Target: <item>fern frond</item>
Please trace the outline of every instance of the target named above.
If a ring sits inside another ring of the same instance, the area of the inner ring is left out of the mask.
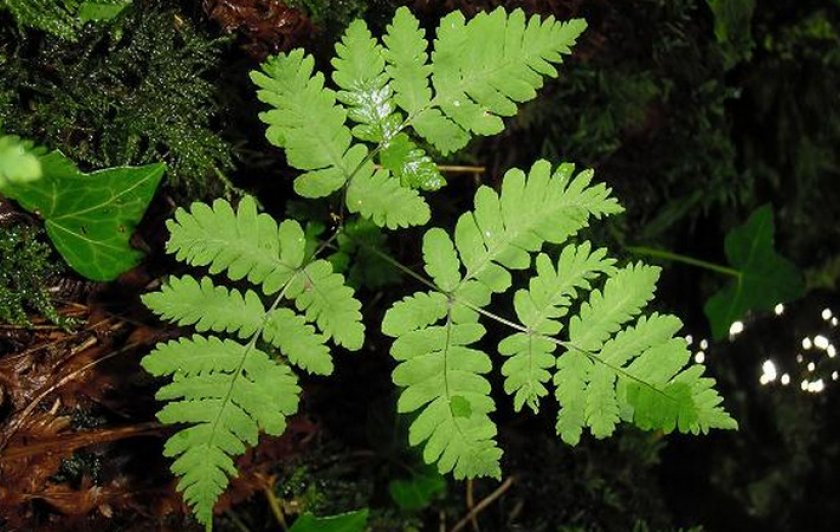
[[[278,225],[270,216],[258,213],[253,198],[244,197],[235,211],[227,201],[218,200],[211,206],[195,202],[189,211],[180,208],[168,225],[171,235],[166,249],[188,264],[207,267],[211,274],[225,273],[231,281],[247,280],[258,289],[238,289],[215,285],[211,278],[172,277],[157,292],[144,295],[143,302],[160,317],[183,326],[192,326],[200,333],[228,334],[238,340],[199,335],[160,345],[141,362],[153,376],[172,376],[172,382],[159,390],[158,399],[170,402],[157,414],[162,423],[190,425],[169,439],[165,454],[176,458],[171,470],[181,477],[179,488],[201,522],[210,528],[213,505],[236,472],[232,460],[256,442],[260,430],[277,436],[285,430],[285,417],[296,412],[299,388],[287,362],[310,373],[328,375],[333,371],[332,357],[326,343],[331,337],[335,343],[354,350],[362,347],[364,331],[359,310],[361,305],[329,262],[309,256],[303,229],[296,221],[286,220]],[[284,358],[271,359],[265,350],[275,348]],[[282,304],[293,303],[302,314]],[[262,301],[269,296],[270,306]]]
[[[561,406],[557,421],[557,432],[567,443],[577,444],[584,427],[589,427],[595,437],[602,438],[610,436],[621,418],[646,429],[656,428],[669,432],[677,428],[684,432],[706,432],[712,428],[732,429],[738,426],[719,404],[723,401],[713,388],[714,380],[701,377],[703,366],[683,370],[690,358],[684,339],[674,336],[683,324],[673,316],[656,314],[639,317],[635,324],[629,327],[622,326],[641,312],[646,303],[652,298],[659,272],[658,268],[637,264],[625,267],[610,275],[602,291],[594,290],[588,302],[583,303],[579,313],[570,320],[568,350],[557,359],[557,371],[555,375],[556,396]]]
[[[154,376],[171,376],[174,381],[158,390],[157,399],[170,402],[158,413],[158,418],[165,424],[190,424],[188,428],[180,430],[167,441],[164,451],[165,456],[176,458],[171,469],[181,477],[178,487],[187,502],[194,510],[199,521],[208,525],[212,522],[213,505],[228,484],[228,477],[237,474],[232,458],[243,453],[248,445],[255,445],[260,431],[275,435],[282,434],[286,426],[286,417],[296,413],[300,389],[293,374],[288,367],[273,361],[263,352],[255,348],[253,344],[243,345],[231,340],[196,336],[189,338],[161,344],[142,360],[143,367]]]
[[[600,349],[607,338],[619,329],[621,325],[640,312],[647,302],[652,299],[660,271],[659,267],[638,263],[620,269],[608,279],[603,291],[593,291],[588,302],[582,305],[578,315],[571,317],[569,328],[569,337],[572,344],[579,349],[592,352]]]
[[[689,359],[683,339],[674,337],[682,323],[672,316],[639,316],[654,293],[660,269],[639,263],[617,268],[605,249],[593,249],[589,242],[565,245],[555,263],[545,252],[536,257],[536,273],[527,288],[516,291],[513,304],[521,326],[484,310],[493,295],[506,292],[512,285],[511,271],[529,268],[532,255],[548,243],[561,245],[595,219],[622,211],[605,185],[593,185],[590,170],[575,174],[573,165],[562,164],[554,172],[546,161],[538,161],[527,174],[514,168],[504,175],[500,194],[483,186],[475,194],[475,208],[459,217],[453,239],[441,228],[428,229],[423,240],[424,267],[438,290],[415,294],[393,305],[383,320],[383,333],[396,338],[390,353],[398,362],[393,381],[401,387],[400,412],[421,411],[411,427],[411,444],[425,444],[424,458],[443,472],[453,470],[458,475],[495,475],[500,454],[493,440],[496,430],[488,414],[495,410],[484,374],[489,370],[486,355],[468,346],[482,338],[484,330],[477,322],[482,314],[520,330],[499,342],[499,353],[508,357],[502,367],[506,392],[514,396],[514,409],[519,410],[526,404],[536,412],[541,398],[547,395],[552,380],[560,407],[555,430],[567,443],[576,444],[587,426],[597,438],[609,435],[622,418],[643,427],[697,432],[736,426],[722,407],[712,379],[701,378],[702,369],[683,369]],[[465,437],[458,424],[461,417],[469,418],[482,438]],[[568,325],[568,341],[555,338]],[[584,300],[575,314],[568,316],[578,300]]]
[[[253,290],[247,290],[244,295],[237,290],[214,285],[210,278],[204,277],[199,281],[190,276],[170,278],[160,291],[142,296],[143,303],[160,317],[181,326],[193,325],[197,332],[226,332],[244,339],[252,336],[260,330],[264,339],[283,353],[291,363],[307,371],[318,374],[328,375],[332,373],[333,365],[329,350],[325,343],[327,338],[319,334],[300,316],[285,307],[267,311],[258,295]]]
[[[208,266],[211,274],[224,272],[233,281],[245,279],[254,284],[261,284],[265,294],[273,294],[289,281],[303,262],[305,241],[303,231],[297,222],[287,220],[279,226],[270,216],[257,213],[256,205],[252,198],[246,196],[240,203],[236,212],[226,200],[218,199],[210,206],[203,203],[194,203],[188,211],[182,208],[177,210],[174,218],[166,222],[171,235],[167,245],[167,252],[174,254],[177,259],[193,266]]]
[[[264,305],[258,295],[250,289],[244,295],[237,290],[215,285],[209,277],[204,277],[197,281],[193,276],[170,277],[159,291],[143,295],[141,298],[145,306],[162,318],[182,326],[193,326],[199,332],[225,332],[235,334],[241,338],[249,338],[260,328],[265,312]]]
[[[259,118],[269,125],[266,136],[271,143],[285,149],[289,165],[307,172],[295,179],[294,190],[302,196],[312,198],[327,196],[347,185],[346,201],[351,212],[358,212],[378,224],[392,228],[426,224],[429,218],[428,206],[415,190],[400,187],[400,180],[385,172],[375,172],[369,151],[363,144],[353,144],[351,131],[345,124],[347,113],[343,107],[337,104],[335,91],[325,87],[323,74],[314,71],[314,59],[299,49],[275,56],[263,64],[263,72],[251,72],[251,79],[262,89],[258,91],[259,99],[273,106],[272,110],[261,113]],[[369,69],[362,69],[354,62],[339,59],[338,79],[349,88],[361,86],[361,94],[345,90],[342,97],[358,103],[353,109],[353,115],[368,122],[363,122],[362,136],[373,135],[377,130],[383,133],[387,127],[377,122],[376,116],[365,116],[366,100],[375,96],[364,92],[372,85],[377,86],[385,80]],[[367,44],[356,45],[357,35],[364,27],[356,25],[349,44],[356,48],[367,49]],[[367,109],[375,115],[380,111]]]
[[[487,415],[495,409],[493,401],[489,396],[490,384],[482,375],[489,372],[492,366],[488,355],[466,346],[479,340],[484,335],[485,329],[477,324],[454,324],[448,319],[446,325],[418,329],[402,335],[394,342],[391,353],[400,363],[394,371],[393,379],[396,384],[405,388],[398,401],[398,411],[404,413],[422,410],[410,427],[409,440],[412,445],[425,444],[423,456],[427,463],[437,462],[440,473],[453,471],[456,478],[484,476],[500,477],[499,459],[502,453],[493,440],[497,429]]]
[[[354,172],[353,164],[345,158],[352,141],[350,130],[345,125],[346,111],[336,103],[336,92],[324,86],[324,75],[314,71],[314,57],[305,54],[301,48],[287,54],[275,55],[262,65],[263,72],[251,72],[251,79],[262,89],[257,93],[260,100],[273,106],[272,110],[260,113],[260,119],[269,125],[265,136],[274,145],[284,148],[289,165],[308,172],[295,179],[295,191],[302,196],[312,198],[324,197],[341,188]]]
[[[382,166],[390,171],[398,179],[403,187],[415,188],[428,191],[438,190],[444,185],[445,181],[433,160],[404,133],[398,133],[385,144],[379,155]]]
[[[332,77],[337,86],[343,89],[337,93],[338,100],[348,106],[348,117],[359,124],[352,131],[353,135],[362,140],[373,142],[383,142],[392,138],[399,130],[402,124],[402,116],[395,113],[396,108],[393,101],[393,95],[385,69],[384,49],[371,34],[363,20],[355,20],[347,29],[340,42],[336,44],[336,58],[331,61],[335,69]]]
[[[479,309],[490,303],[491,294],[505,292],[511,285],[510,269],[524,269],[530,265],[530,252],[539,250],[545,242],[561,243],[588,224],[590,217],[598,218],[621,210],[604,185],[590,186],[591,172],[583,172],[575,176],[572,165],[563,165],[553,173],[548,162],[539,161],[527,175],[517,169],[505,173],[501,195],[483,186],[475,196],[475,209],[462,215],[456,225],[454,242],[444,230],[434,227],[424,234],[423,251],[425,269],[442,293],[417,294],[394,305],[385,315],[382,332],[397,338],[391,354],[401,362],[395,371],[394,380],[398,385],[407,386],[400,397],[410,405],[405,411],[423,410],[411,428],[421,435],[412,440],[414,445],[426,441],[424,457],[430,462],[437,461],[442,473],[455,468],[456,476],[472,471],[491,476],[497,475],[498,464],[487,461],[501,455],[492,439],[496,429],[487,414],[494,409],[485,380],[474,375],[487,371],[478,363],[487,356],[466,346],[482,337],[484,331],[476,323]],[[535,287],[548,282],[549,270],[553,273],[554,284],[569,283],[558,288],[554,303],[558,305],[601,271],[611,271],[612,263],[602,250],[591,252],[587,244],[568,252],[555,271],[544,255],[539,262],[543,276],[534,282],[534,299],[550,297]],[[425,426],[414,428],[417,423],[439,423],[451,431],[457,408],[452,406],[453,389],[446,378],[446,370],[425,373],[420,370],[421,360],[433,360],[436,368],[457,368],[469,361],[475,365],[464,378],[473,383],[472,394],[457,394],[464,411],[482,413],[477,420],[484,439],[436,440]],[[543,350],[532,378],[533,394],[545,394],[538,388],[551,377],[547,370],[556,362],[546,340],[538,339],[531,343]],[[463,331],[483,331],[456,345],[447,334]],[[559,329],[553,320],[538,324],[538,316],[531,316],[528,323],[556,333]],[[510,390],[526,387],[517,382],[523,372],[511,370]],[[460,465],[456,467],[447,454],[445,445],[451,445]],[[528,347],[515,344],[524,338],[513,335],[511,353]],[[546,319],[560,317],[564,313],[546,309]],[[423,390],[426,401],[416,402],[412,398]],[[406,352],[405,342],[417,347]],[[445,326],[434,325],[445,318]],[[511,369],[523,359],[518,356]]]
[[[402,186],[400,181],[384,170],[374,171],[372,163],[367,163],[363,166],[370,167],[370,172],[363,171],[356,175],[347,190],[346,203],[350,212],[358,213],[382,227],[387,227],[391,229],[416,225],[424,225],[430,219],[430,210],[428,205],[416,191]]]
[[[465,146],[473,134],[494,134],[502,130],[501,117],[514,115],[518,104],[534,98],[545,77],[556,77],[556,68],[586,25],[582,20],[559,23],[552,18],[526,17],[520,9],[508,14],[502,9],[479,15],[468,22],[457,11],[442,19],[430,64],[427,41],[416,18],[404,7],[398,9],[380,44],[362,20],[353,21],[336,47],[332,78],[339,91],[327,88],[323,74],[314,71],[314,59],[299,49],[269,58],[260,71],[250,73],[260,100],[273,107],[259,116],[268,126],[266,136],[272,144],[285,149],[289,165],[306,172],[295,179],[295,192],[309,198],[325,197],[345,187],[347,207],[380,225],[393,228],[424,224],[429,220],[428,207],[414,189],[438,190],[445,182],[433,160],[408,136],[409,127],[445,154]],[[353,142],[353,138],[376,144],[371,149]],[[345,123],[348,118],[358,124],[351,129]],[[373,162],[377,161],[384,171],[376,171]]]
[[[294,300],[298,309],[305,312],[308,321],[316,323],[325,336],[333,338],[336,343],[350,350],[357,350],[361,348],[364,337],[364,327],[361,321],[361,303],[353,297],[353,290],[344,284],[344,276],[333,272],[332,265],[325,260],[316,260],[305,267],[288,287],[288,296]]]
[[[441,19],[431,59],[432,83],[436,93],[427,101],[416,96],[426,96],[427,81],[419,67],[404,69],[406,73],[395,86],[398,95],[406,88],[411,96],[397,101],[421,102],[424,106],[410,111],[414,130],[444,153],[461,149],[473,134],[488,135],[499,133],[503,128],[502,117],[515,115],[518,104],[534,99],[537,90],[542,87],[543,77],[557,77],[555,65],[562,62],[562,56],[569,53],[577,38],[587,26],[581,18],[559,23],[551,17],[541,20],[539,16],[526,17],[521,8],[509,13],[499,8],[490,13],[481,13],[467,22],[459,11],[454,12]],[[403,64],[416,65],[420,54],[404,54],[395,57],[410,59]],[[412,26],[406,21],[401,24],[406,27]],[[407,49],[418,50],[416,45]]]
[[[405,6],[396,10],[392,23],[387,26],[383,40],[386,46],[383,53],[388,64],[386,69],[391,78],[395,94],[395,100],[399,107],[412,116],[430,106],[432,98],[432,91],[428,80],[432,70],[428,62],[428,41],[425,36],[425,31],[419,27],[419,22]]]

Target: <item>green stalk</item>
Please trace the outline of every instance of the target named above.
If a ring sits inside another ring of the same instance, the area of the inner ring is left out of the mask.
[[[688,256],[679,254],[664,250],[642,246],[625,246],[624,249],[632,254],[652,257],[677,262],[683,263],[725,275],[732,276],[737,278],[741,276],[741,272],[736,269],[705,261]]]

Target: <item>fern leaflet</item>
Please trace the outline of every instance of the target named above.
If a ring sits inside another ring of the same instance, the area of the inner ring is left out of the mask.
[[[399,8],[381,43],[360,19],[352,23],[336,47],[332,78],[339,91],[325,87],[325,75],[314,71],[314,59],[298,50],[272,57],[251,78],[259,88],[258,98],[273,108],[259,115],[268,126],[266,136],[271,143],[285,149],[289,165],[305,172],[295,179],[295,191],[304,197],[320,198],[344,188],[346,208],[390,229],[425,224],[430,218],[427,204],[416,190],[438,190],[445,183],[436,164],[410,136],[409,127],[444,154],[463,147],[473,134],[494,134],[502,130],[501,117],[515,115],[517,104],[534,98],[544,78],[558,75],[553,65],[560,63],[586,25],[581,19],[558,24],[553,18],[526,17],[520,9],[508,15],[502,8],[466,21],[456,12],[442,19],[430,63],[427,51],[428,43],[415,17],[405,8]],[[357,124],[350,129],[348,119]]]
[[[172,377],[172,382],[159,390],[158,399],[169,402],[157,416],[166,424],[188,424],[167,442],[165,454],[176,459],[172,470],[182,478],[178,486],[202,523],[211,528],[213,506],[236,470],[232,460],[256,442],[260,430],[273,435],[283,434],[287,416],[296,413],[300,389],[293,371],[286,362],[313,374],[330,375],[334,367],[327,343],[329,339],[349,349],[360,349],[364,333],[358,302],[340,274],[334,273],[328,261],[306,257],[304,232],[296,221],[287,220],[278,225],[270,216],[258,213],[253,198],[243,198],[236,211],[226,200],[216,200],[211,206],[196,202],[189,211],[180,208],[168,223],[171,236],[166,249],[191,266],[206,266],[212,275],[223,273],[232,281],[246,280],[260,289],[241,290],[215,285],[211,277],[173,277],[157,292],[144,295],[143,302],[162,318],[182,326],[193,326],[201,335],[160,344],[141,363],[152,375]],[[292,302],[299,312],[283,305]],[[284,358],[269,356],[275,350]],[[270,306],[262,300],[270,295]],[[208,333],[233,336],[225,338]]]
[[[593,250],[590,243],[566,244],[555,263],[545,252],[536,257],[536,276],[513,296],[519,325],[483,311],[494,293],[505,293],[512,285],[511,270],[529,269],[532,255],[548,243],[561,245],[595,219],[622,211],[606,186],[592,184],[592,171],[575,174],[573,165],[563,164],[554,172],[546,161],[538,161],[528,173],[513,168],[504,175],[500,194],[485,186],[476,191],[474,210],[459,217],[453,239],[441,228],[427,230],[423,243],[424,264],[438,291],[418,293],[394,304],[383,320],[383,333],[396,338],[391,351],[398,363],[393,381],[404,388],[398,404],[400,412],[421,411],[409,430],[412,445],[424,444],[424,458],[444,473],[453,470],[456,477],[498,476],[501,451],[495,444],[496,428],[489,415],[495,409],[486,375],[492,369],[488,355],[469,346],[482,338],[485,329],[476,322],[482,313],[520,329],[500,342],[499,351],[508,358],[502,367],[506,392],[513,395],[516,411],[526,404],[536,412],[551,380],[560,406],[556,430],[567,443],[575,444],[586,426],[599,438],[611,434],[619,420],[631,421],[642,427],[696,432],[737,426],[722,408],[712,379],[702,378],[702,366],[689,366],[684,340],[673,336],[682,325],[677,318],[655,314],[638,317],[653,294],[660,269],[639,263],[617,268],[604,249]],[[564,322],[576,300],[588,294],[589,298]],[[567,322],[569,341],[556,339]],[[606,278],[602,288],[595,287],[600,278]]]

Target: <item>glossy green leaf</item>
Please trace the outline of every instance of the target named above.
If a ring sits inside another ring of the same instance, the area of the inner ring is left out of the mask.
[[[394,176],[400,179],[402,186],[430,191],[438,190],[446,183],[434,161],[405,134],[400,132],[385,146],[380,155],[381,165],[391,171]]]
[[[772,209],[768,204],[753,212],[745,224],[733,229],[725,238],[725,250],[728,261],[738,272],[737,276],[707,301],[704,310],[710,322],[714,339],[721,339],[727,335],[730,325],[750,311],[770,310],[777,304],[791,301],[801,296],[804,290],[802,274],[792,262],[778,254],[774,248],[774,222]]]
[[[331,516],[321,517],[317,517],[310,513],[305,513],[300,516],[289,529],[289,532],[363,532],[366,528],[369,510],[365,508],[351,512]]]
[[[17,201],[24,208],[39,215],[44,219],[47,232],[55,246],[70,266],[83,276],[96,281],[109,281],[138,264],[144,254],[129,244],[134,229],[141,219],[165,172],[165,165],[161,163],[137,167],[117,167],[84,174],[69,160],[57,151],[40,158],[43,175],[40,180],[27,183],[17,183],[4,188],[4,195]]]

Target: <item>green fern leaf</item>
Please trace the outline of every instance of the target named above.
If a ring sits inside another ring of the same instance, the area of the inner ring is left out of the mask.
[[[558,434],[568,443],[575,444],[579,440],[582,429],[587,423],[587,405],[591,411],[597,403],[595,398],[586,401],[587,382],[595,363],[587,357],[587,353],[597,352],[612,333],[618,331],[622,324],[640,312],[643,306],[652,298],[660,268],[636,264],[619,270],[607,280],[603,291],[593,291],[588,302],[583,303],[578,315],[571,317],[569,328],[571,350],[559,357],[555,376],[556,396],[561,405],[557,423]],[[601,422],[596,412],[592,419],[593,424]],[[592,392],[602,393],[602,387],[596,386]],[[600,423],[596,434],[603,434]],[[604,413],[605,418],[610,413]]]
[[[345,124],[347,113],[343,107],[336,103],[336,92],[324,86],[324,75],[314,71],[314,59],[298,49],[286,54],[280,54],[269,59],[263,66],[263,72],[251,72],[251,79],[262,89],[257,93],[260,100],[272,105],[274,109],[260,114],[260,118],[269,125],[266,135],[270,143],[285,149],[289,165],[307,172],[295,180],[295,191],[304,197],[315,198],[327,196],[347,185],[346,202],[350,211],[359,213],[380,225],[392,228],[426,224],[429,218],[428,206],[415,190],[401,187],[400,180],[383,171],[376,171],[367,148],[361,144],[353,144],[351,131]],[[355,63],[339,58],[338,65],[343,67],[337,78],[350,87],[371,82],[365,77],[369,72],[351,68]],[[361,102],[354,109],[354,117],[363,117],[364,98],[348,91],[343,98]],[[370,130],[371,124],[362,124]]]
[[[394,228],[425,224],[429,218],[428,206],[414,189],[437,190],[445,183],[435,162],[408,136],[409,127],[445,154],[463,147],[473,134],[494,134],[502,130],[501,117],[514,115],[518,104],[534,98],[544,78],[558,75],[553,65],[560,63],[586,25],[579,19],[560,24],[553,19],[527,18],[520,9],[508,15],[502,9],[478,15],[467,23],[457,11],[442,19],[430,64],[427,49],[428,43],[415,17],[405,8],[399,8],[380,44],[362,20],[353,21],[337,45],[332,78],[339,91],[327,88],[323,74],[314,71],[314,59],[299,49],[272,57],[251,78],[259,88],[258,98],[273,107],[259,116],[268,126],[266,136],[272,144],[285,149],[289,165],[306,172],[295,179],[295,192],[309,198],[324,197],[344,188],[348,208],[380,225]],[[376,145],[371,148],[353,142],[353,138]],[[357,124],[351,129],[345,124],[348,118]]]
[[[515,115],[518,104],[535,98],[537,89],[541,88],[544,77],[557,77],[554,65],[562,62],[562,55],[570,53],[570,49],[586,27],[585,21],[578,19],[558,23],[552,17],[542,20],[536,15],[528,19],[520,8],[508,14],[501,7],[490,13],[481,13],[467,22],[459,11],[451,13],[440,22],[431,62],[432,78],[435,94],[425,107],[417,110],[413,122],[416,131],[444,153],[456,150],[466,144],[472,134],[489,135],[499,133],[503,128],[502,117]],[[413,83],[425,84],[426,80],[417,76]],[[412,86],[414,93],[423,92],[421,87]],[[396,85],[398,94],[401,85]]]
[[[427,42],[425,31],[420,28],[419,22],[405,6],[396,10],[392,23],[387,26],[383,40],[386,46],[384,54],[388,64],[386,69],[393,81],[392,85],[396,93],[395,100],[399,107],[412,116],[429,107],[432,99],[432,92],[429,82],[431,67],[428,63]]]
[[[444,186],[445,181],[433,160],[404,133],[398,133],[385,145],[380,153],[380,161],[383,167],[391,171],[393,175],[399,179],[402,186],[430,191],[437,190]]]
[[[562,244],[589,224],[589,220],[622,211],[605,186],[591,184],[592,172],[574,173],[574,167],[565,163],[553,171],[546,161],[538,161],[527,174],[513,168],[504,175],[500,193],[482,186],[475,195],[475,209],[459,217],[453,239],[441,228],[428,229],[423,240],[424,265],[438,291],[417,293],[394,304],[383,320],[383,333],[396,338],[390,354],[399,362],[392,378],[403,389],[399,402],[400,412],[421,411],[409,430],[412,445],[424,444],[424,459],[443,473],[454,470],[455,476],[496,476],[501,453],[493,440],[496,430],[489,414],[495,409],[484,374],[490,370],[487,355],[468,346],[482,338],[485,329],[476,323],[482,314],[508,325],[512,323],[484,310],[494,294],[506,293],[512,284],[511,270],[527,269],[532,255],[547,243]],[[502,367],[506,392],[514,396],[514,409],[519,410],[526,404],[536,412],[541,398],[547,395],[549,381],[553,382],[560,409],[555,430],[567,443],[576,444],[587,427],[597,437],[608,436],[622,418],[645,428],[704,432],[712,428],[734,428],[735,423],[722,408],[713,380],[701,377],[702,369],[683,369],[688,360],[684,340],[673,337],[682,324],[675,317],[656,314],[638,317],[654,292],[660,268],[635,263],[619,269],[604,249],[593,250],[589,242],[565,245],[555,263],[546,253],[537,255],[536,271],[527,288],[516,291],[513,304],[521,325],[498,345],[500,353],[508,357]],[[568,323],[568,342],[556,338]],[[577,300],[588,297],[570,317]]]
[[[303,261],[305,241],[301,227],[295,221],[286,221],[279,227],[270,216],[257,213],[255,201],[247,196],[240,203],[236,212],[227,201],[218,199],[211,206],[201,203],[194,203],[189,211],[180,208],[176,212],[174,218],[166,222],[171,235],[167,245],[167,251],[174,254],[177,260],[196,266],[209,266],[210,274],[216,274],[224,271],[232,281],[247,279],[250,283],[261,284],[264,292],[269,295],[279,291],[282,286],[290,280]]]
[[[570,340],[576,348],[591,352],[600,349],[607,338],[619,329],[622,324],[640,312],[647,302],[652,298],[661,268],[638,263],[621,269],[607,280],[603,291],[593,291],[589,300],[582,305],[578,315],[571,318],[569,329]]]
[[[361,171],[353,180],[348,187],[346,201],[349,211],[354,213],[358,213],[371,220],[378,225],[392,229],[409,226],[426,224],[430,218],[430,211],[427,204],[416,191],[402,186],[399,181],[384,170],[373,171],[373,165],[368,162],[371,172]]]
[[[283,434],[287,417],[297,411],[300,388],[288,367],[275,362],[251,344],[243,345],[233,341],[195,336],[190,339],[183,339],[158,345],[142,362],[144,368],[154,376],[172,376],[174,381],[158,390],[157,399],[170,402],[157,414],[160,421],[167,424],[188,424],[192,426],[179,431],[168,440],[164,450],[166,456],[176,458],[172,468],[181,478],[178,487],[202,523],[211,523],[213,505],[228,483],[227,477],[237,474],[232,457],[244,452],[247,445],[255,445],[260,430],[273,435]]]
[[[385,69],[384,49],[373,37],[363,20],[355,20],[347,29],[341,41],[336,46],[336,58],[331,62],[334,67],[333,80],[342,90],[336,95],[340,101],[348,106],[348,117],[359,124],[353,128],[353,135],[362,140],[379,143],[390,140],[399,130],[402,124],[402,117],[395,113],[396,108],[393,101],[393,95]]]
[[[422,329],[439,321],[445,317],[447,313],[448,300],[443,294],[435,292],[418,292],[394,304],[385,316],[382,323],[382,330],[384,334],[394,337],[398,337],[413,330]]]
[[[361,322],[361,303],[353,297],[353,290],[344,284],[344,276],[333,272],[331,264],[325,260],[318,260],[308,264],[289,286],[287,293],[290,298],[294,299],[298,309],[305,312],[308,321],[315,322],[325,335],[334,339],[336,343],[350,350],[357,350],[361,348],[364,337],[364,327]]]
[[[171,235],[166,248],[180,260],[195,266],[207,267],[212,275],[224,273],[233,281],[246,280],[259,288],[242,290],[215,285],[211,278],[173,277],[157,292],[144,295],[143,302],[160,317],[182,326],[192,326],[200,333],[228,334],[237,340],[202,335],[161,344],[141,362],[153,376],[172,376],[172,382],[161,388],[157,398],[168,403],[157,416],[164,423],[189,425],[167,441],[165,455],[176,458],[171,470],[180,477],[179,488],[201,522],[211,528],[213,505],[236,472],[232,460],[256,442],[260,430],[277,436],[285,430],[285,417],[296,412],[299,392],[295,375],[285,361],[309,373],[330,375],[334,366],[326,343],[331,337],[335,343],[351,349],[361,349],[364,331],[359,310],[361,306],[340,274],[334,273],[329,262],[308,256],[303,228],[295,221],[287,220],[278,225],[270,216],[258,213],[253,198],[244,197],[235,211],[227,201],[218,200],[211,206],[195,202],[189,211],[180,208],[168,225]],[[271,359],[264,349],[274,348],[282,356]],[[302,314],[282,304],[291,302]],[[270,306],[262,301],[270,295]]]
[[[397,338],[391,353],[400,363],[394,373],[394,382],[405,387],[400,400],[406,412],[423,409],[411,427],[415,435],[411,444],[425,443],[424,458],[430,463],[437,461],[440,472],[454,471],[456,476],[471,475],[496,476],[499,470],[498,459],[501,455],[492,439],[496,430],[488,415],[494,409],[487,382],[481,375],[490,369],[484,366],[487,355],[466,346],[482,337],[484,329],[476,324],[479,309],[490,303],[491,294],[505,292],[511,285],[510,269],[524,269],[530,265],[529,251],[537,251],[546,242],[561,243],[588,224],[590,217],[601,217],[621,210],[604,185],[590,186],[591,172],[582,172],[575,177],[572,165],[563,165],[554,173],[546,161],[534,165],[528,175],[516,169],[505,173],[501,195],[484,186],[476,193],[475,210],[462,215],[456,225],[454,242],[444,230],[437,228],[427,230],[423,240],[423,255],[426,270],[442,293],[417,294],[394,305],[385,315],[382,332]],[[562,262],[561,274],[565,275],[578,267],[581,280],[570,279],[569,293],[595,275],[588,271],[610,270],[612,264],[601,249],[590,255],[588,246],[582,246],[581,258],[571,257]],[[428,428],[437,424],[460,436],[458,413],[465,414],[481,438],[445,438]],[[456,377],[470,383],[469,393],[456,393],[450,382]],[[551,378],[549,374],[538,374],[533,383],[539,384]],[[545,369],[554,365],[553,358],[540,362]],[[449,337],[460,331],[471,331],[456,340]],[[454,371],[466,364],[461,375]],[[539,262],[545,270],[547,257]],[[434,325],[445,318],[445,326]],[[422,392],[423,402],[414,399]],[[543,346],[543,353],[553,352]]]
[[[193,325],[198,332],[225,332],[235,334],[241,338],[249,338],[260,328],[265,311],[262,301],[255,292],[248,290],[244,295],[237,290],[215,285],[209,277],[203,277],[199,281],[190,276],[169,278],[160,291],[142,295],[142,301],[146,306],[162,318],[183,326]]]
[[[269,126],[265,135],[272,144],[284,148],[290,165],[308,172],[295,179],[295,189],[298,194],[311,198],[324,197],[341,188],[354,172],[354,164],[345,157],[351,145],[351,134],[345,123],[347,112],[336,103],[336,92],[324,86],[324,76],[319,72],[314,72],[314,59],[298,49],[286,54],[281,54],[273,57],[263,64],[263,72],[251,72],[252,79],[262,90],[258,91],[259,99],[273,106],[272,110],[260,114],[260,118]]]
[[[341,42],[336,45],[336,57],[332,63],[334,67],[333,80],[342,90],[338,92],[338,99],[348,106],[348,117],[359,124],[352,129],[353,135],[361,140],[377,143],[381,146],[379,156],[380,164],[398,178],[402,187],[436,190],[446,184],[437,166],[428,155],[414,143],[406,133],[399,133],[404,125],[404,117],[396,111],[396,104],[390,82],[390,77],[385,67],[385,50],[371,34],[363,21],[357,20],[349,26]]]
[[[329,350],[325,344],[327,338],[319,334],[300,316],[283,307],[267,312],[259,296],[253,290],[247,290],[244,295],[237,290],[214,285],[210,278],[205,277],[198,281],[190,276],[170,278],[160,291],[144,295],[142,299],[146,306],[161,317],[182,326],[192,325],[199,332],[224,332],[248,339],[261,329],[265,340],[279,349],[294,365],[313,373],[327,375],[332,374],[333,366]]]
[[[453,471],[456,478],[484,476],[499,477],[501,473],[498,463],[502,453],[493,439],[497,431],[488,414],[494,410],[493,400],[489,396],[490,384],[482,375],[489,372],[492,366],[488,355],[465,346],[478,341],[484,334],[484,328],[477,324],[457,325],[448,320],[446,325],[415,330],[402,335],[395,341],[391,353],[400,362],[393,374],[394,383],[406,387],[398,400],[398,411],[404,413],[422,410],[410,427],[409,440],[412,445],[425,444],[423,456],[427,463],[437,462],[440,473]]]

